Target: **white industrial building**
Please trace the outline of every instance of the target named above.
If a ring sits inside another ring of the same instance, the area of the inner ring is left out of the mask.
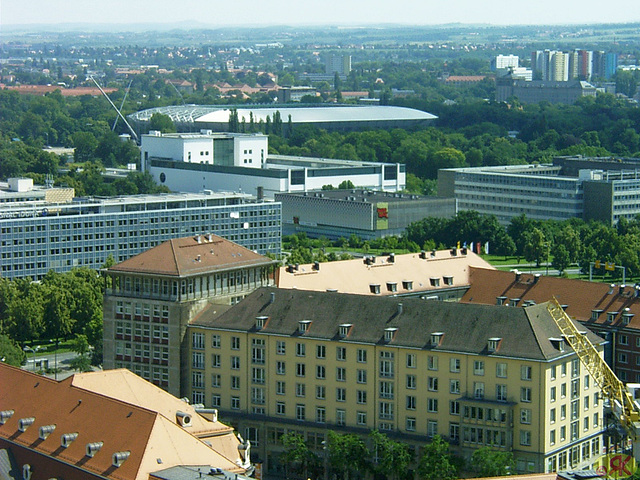
[[[336,188],[344,181],[351,181],[355,187],[393,192],[404,190],[406,183],[405,164],[400,164],[273,155],[268,156],[268,136],[261,134],[216,133],[204,129],[199,133],[179,133],[163,134],[154,131],[141,137],[141,156],[143,168],[150,173],[159,184],[165,185],[173,191],[187,192],[216,191],[234,191],[272,198],[277,193],[305,192],[319,190],[328,185]]]

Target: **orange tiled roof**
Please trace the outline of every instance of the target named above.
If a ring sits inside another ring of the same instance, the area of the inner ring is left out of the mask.
[[[471,267],[470,278],[471,286],[460,301],[468,303],[496,304],[496,297],[506,297],[505,303],[512,303],[512,299],[520,299],[517,306],[521,306],[525,301],[531,300],[541,304],[555,296],[560,304],[567,305],[566,312],[573,318],[581,322],[590,322],[592,310],[602,310],[604,314],[592,323],[616,326],[622,325],[622,315],[628,307],[628,313],[634,314],[627,328],[640,328],[640,298],[636,298],[636,289],[632,286],[627,286],[621,290],[621,286],[616,286],[612,289],[608,284],[546,276],[535,276],[531,274],[520,273],[517,280],[515,272],[510,272]],[[614,321],[607,323],[606,312],[617,312]]]
[[[213,235],[199,235],[169,240],[147,251],[130,258],[110,268],[109,271],[142,273],[162,275],[181,276],[197,275],[206,272],[219,271],[249,266],[268,265],[274,263],[274,261],[226,239]]]

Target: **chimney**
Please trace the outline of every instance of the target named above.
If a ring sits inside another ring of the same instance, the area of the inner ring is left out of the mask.
[[[258,201],[262,201],[264,198],[264,187],[262,186],[258,186],[257,189],[257,199]]]
[[[518,282],[520,281],[521,277],[521,273],[518,269],[514,270],[515,277],[515,281]]]
[[[320,269],[320,262],[316,261],[315,261],[312,267],[312,271],[313,270],[319,271]]]
[[[394,253],[390,253],[389,257],[388,258],[389,263],[394,263],[395,261],[395,255]]]
[[[541,275],[540,273],[536,273],[535,275],[534,273],[534,284],[538,283],[540,279]]]
[[[419,258],[424,259],[426,259],[426,252],[423,250],[422,250],[419,255]]]
[[[270,297],[270,302],[268,303],[273,304],[275,301],[275,292],[271,292]]]
[[[624,293],[624,289],[625,291],[626,286],[625,284],[621,284],[619,287],[619,295],[623,295]]]
[[[611,285],[610,283],[610,288],[608,292],[608,294],[613,294],[614,290],[616,286],[616,285],[612,283]]]
[[[403,305],[402,303],[398,303],[397,308],[397,314],[400,315],[403,313]]]

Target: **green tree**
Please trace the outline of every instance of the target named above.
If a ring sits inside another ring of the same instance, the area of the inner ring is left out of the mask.
[[[438,435],[435,435],[430,443],[425,446],[417,468],[417,472],[420,478],[424,480],[453,480],[458,478],[457,469],[452,459],[452,455],[450,452],[450,445]]]
[[[289,432],[282,436],[281,441],[285,449],[280,458],[282,463],[286,465],[287,477],[292,473],[301,475],[305,478],[309,478],[308,474],[311,469],[318,470],[319,459],[308,447],[304,439],[303,435],[293,432]]]
[[[326,446],[328,455],[328,460],[331,468],[340,472],[345,480],[349,480],[353,474],[359,473],[361,477],[371,466],[369,461],[370,453],[361,437],[355,434],[339,434],[329,430],[327,437],[327,442]]]
[[[376,453],[377,463],[374,467],[375,472],[391,479],[401,479],[407,477],[409,467],[413,459],[408,445],[393,440],[376,430],[373,430],[369,436],[373,444]]]
[[[513,454],[511,452],[507,452],[494,450],[489,447],[485,446],[474,451],[471,458],[471,464],[474,471],[481,477],[505,476],[513,473],[515,465]]]
[[[526,233],[525,237],[524,252],[524,256],[527,261],[534,261],[538,268],[543,261],[546,260],[549,254],[549,245],[542,230],[539,228],[535,227]]]
[[[149,121],[149,130],[161,131],[163,133],[171,133],[176,132],[176,128],[171,118],[167,115],[159,113],[154,113],[151,117]]]
[[[93,134],[89,132],[85,132],[77,131],[72,136],[72,140],[74,148],[74,160],[79,163],[89,162],[94,159],[95,153],[98,146],[98,142]]]
[[[351,180],[344,180],[339,184],[338,189],[354,189],[355,187],[355,186]]]
[[[90,352],[90,347],[89,342],[86,336],[78,333],[72,342],[71,350],[78,355],[71,360],[71,366],[74,370],[82,372],[91,371],[91,363],[89,354]]]
[[[551,253],[553,257],[551,264],[556,269],[562,274],[570,264],[570,256],[568,251],[564,244],[560,243],[555,243],[551,249]]]
[[[26,361],[26,354],[19,346],[19,345],[8,336],[4,334],[0,334],[0,361],[17,367],[21,366]]]

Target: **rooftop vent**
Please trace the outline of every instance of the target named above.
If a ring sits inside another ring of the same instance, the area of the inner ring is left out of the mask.
[[[398,329],[394,327],[387,327],[389,328],[385,328],[384,336],[385,342],[389,343],[390,342],[392,341]]]
[[[517,305],[520,300],[520,298],[516,298],[511,298],[510,301],[510,305],[514,307],[518,306]]]
[[[489,352],[494,352],[498,350],[499,345],[502,338],[498,337],[493,337],[488,339],[488,343],[487,347]]]
[[[388,262],[390,263],[394,263],[395,261],[395,255],[394,253],[390,253],[388,258]]]
[[[61,440],[60,442],[62,447],[65,448],[69,447],[71,443],[77,439],[78,435],[79,434],[75,432],[73,433],[66,433],[62,435],[61,436]]]
[[[608,293],[609,294],[613,294],[614,290],[616,286],[616,285],[612,283],[611,285],[610,283],[610,287]]]
[[[504,305],[507,298],[506,296],[500,296],[496,297],[496,305]]]
[[[275,301],[275,292],[271,292],[270,297],[270,302],[268,303],[273,304]]]
[[[299,322],[298,330],[300,333],[304,333],[308,331],[311,324],[312,323],[311,320],[302,320],[300,321]]]
[[[344,323],[346,324],[340,324],[339,327],[339,336],[342,338],[346,338],[348,335],[352,326],[352,324]]]
[[[541,275],[540,273],[536,273],[535,275],[534,273],[534,284],[538,283],[540,279]]]
[[[516,269],[517,270],[514,270],[515,277],[515,281],[518,282],[522,279],[521,278],[522,275],[520,271]]]
[[[434,250],[436,249],[432,250],[430,255],[432,256],[430,257],[435,257],[436,255],[436,250]]]
[[[255,322],[256,329],[261,330],[265,325],[268,319],[268,317],[266,316],[260,316],[256,317],[256,324]]]
[[[103,442],[92,442],[94,443],[90,443],[86,444],[86,448],[85,453],[87,457],[94,457],[97,452],[103,447]]]
[[[25,432],[29,426],[30,426],[34,423],[35,419],[34,417],[27,417],[25,418],[21,418],[19,421],[19,429],[21,432]]]
[[[397,308],[397,314],[400,315],[403,313],[403,305],[402,303],[398,303]]]
[[[112,456],[112,465],[115,467],[119,467],[128,459],[130,455],[130,451],[121,451],[119,452],[115,452]]]
[[[55,430],[56,426],[55,424],[51,424],[53,425],[49,425],[41,426],[39,429],[39,438],[42,440],[46,440],[49,435]]]
[[[452,248],[450,252],[451,256],[457,256],[457,250],[456,248]]]
[[[467,255],[468,251],[466,247],[463,247],[461,250],[461,254],[463,255]]]
[[[192,419],[191,415],[185,412],[181,411],[177,411],[176,414],[176,420],[179,425],[183,427],[190,427],[192,424]]]
[[[426,259],[426,252],[423,250],[422,250],[419,255],[419,258],[424,259]]]
[[[320,262],[316,261],[316,263],[315,261],[312,267],[312,270],[319,271],[320,269]]]
[[[619,287],[619,295],[623,295],[624,293],[624,289],[625,291],[626,286],[625,284],[621,284]]]
[[[440,345],[441,342],[444,335],[444,333],[442,332],[432,332],[430,338],[430,343],[432,347],[436,347]]]
[[[636,298],[640,297],[640,284],[636,284],[634,288],[635,288],[635,296]]]
[[[14,410],[2,410],[4,411],[0,411],[0,425],[1,425],[5,424],[7,420],[11,418],[14,414]]]

